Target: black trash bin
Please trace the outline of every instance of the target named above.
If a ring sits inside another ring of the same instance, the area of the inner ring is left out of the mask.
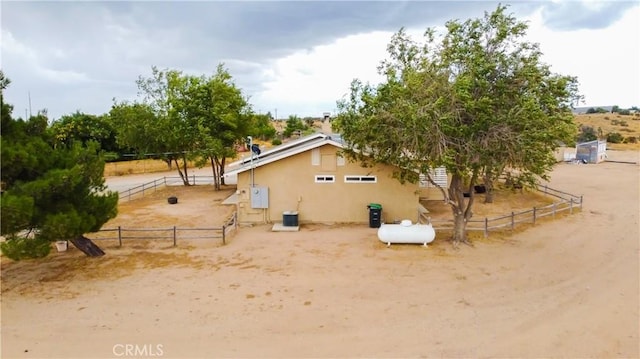
[[[382,207],[380,204],[374,203],[370,203],[367,207],[369,210],[369,227],[372,228],[379,228],[381,225],[381,217]]]

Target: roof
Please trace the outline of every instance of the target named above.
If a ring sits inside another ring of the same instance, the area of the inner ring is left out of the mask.
[[[264,159],[282,152],[294,147],[302,145],[306,143],[319,140],[328,137],[328,135],[321,133],[316,133],[311,135],[300,138],[296,140],[290,141],[278,146],[272,148],[268,150],[262,151],[260,155],[256,155],[250,152],[251,156],[242,159],[229,164],[230,167],[239,166],[246,164],[251,162],[253,156],[254,161],[257,159]]]
[[[334,140],[331,136],[320,133],[305,137],[295,141],[288,142],[287,144],[275,147],[270,150],[262,152],[259,156],[255,156],[235,162],[225,171],[225,177],[238,174],[253,168],[260,167],[277,161],[329,144],[341,149],[345,146],[340,141],[339,137]]]
[[[595,140],[578,143],[576,146],[584,146],[598,144],[606,144],[607,141],[605,140],[601,140],[597,139]]]

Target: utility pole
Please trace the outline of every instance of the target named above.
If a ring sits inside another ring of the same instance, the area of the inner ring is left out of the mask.
[[[28,95],[29,107],[29,117],[33,116],[32,115],[32,113],[31,100],[30,91],[28,91]]]

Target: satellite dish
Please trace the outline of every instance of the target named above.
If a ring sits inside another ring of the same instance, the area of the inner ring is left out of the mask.
[[[261,151],[259,147],[260,146],[256,144],[252,144],[251,147],[251,151],[257,155],[260,155]]]

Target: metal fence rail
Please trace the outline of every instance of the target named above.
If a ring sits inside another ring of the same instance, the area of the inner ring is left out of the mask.
[[[576,208],[582,209],[583,197],[550,188],[546,185],[537,185],[536,190],[559,199],[552,204],[540,207],[533,207],[532,209],[515,212],[498,217],[475,220],[471,219],[467,221],[467,231],[482,231],[485,237],[490,236],[488,232],[506,228],[514,231],[517,224],[529,223],[535,225],[538,219],[549,216],[555,217],[557,214],[568,211],[571,215]],[[419,223],[431,223],[436,230],[454,230],[454,221],[450,219],[431,219],[427,214],[419,213]]]
[[[175,226],[171,227],[153,228],[124,228],[120,226],[116,228],[106,228],[87,235],[88,238],[96,241],[117,240],[119,248],[123,246],[123,241],[152,240],[164,240],[171,241],[173,246],[177,246],[179,240],[199,240],[220,239],[222,245],[226,245],[228,237],[238,228],[237,212],[234,212],[224,223],[221,227],[195,228],[182,228]]]
[[[177,176],[166,176],[119,192],[119,201],[136,199],[142,197],[147,194],[155,192],[165,187],[175,185],[183,185],[183,181],[181,177]],[[197,185],[211,184],[215,181],[213,176],[200,176],[192,175],[188,176],[190,184]]]

